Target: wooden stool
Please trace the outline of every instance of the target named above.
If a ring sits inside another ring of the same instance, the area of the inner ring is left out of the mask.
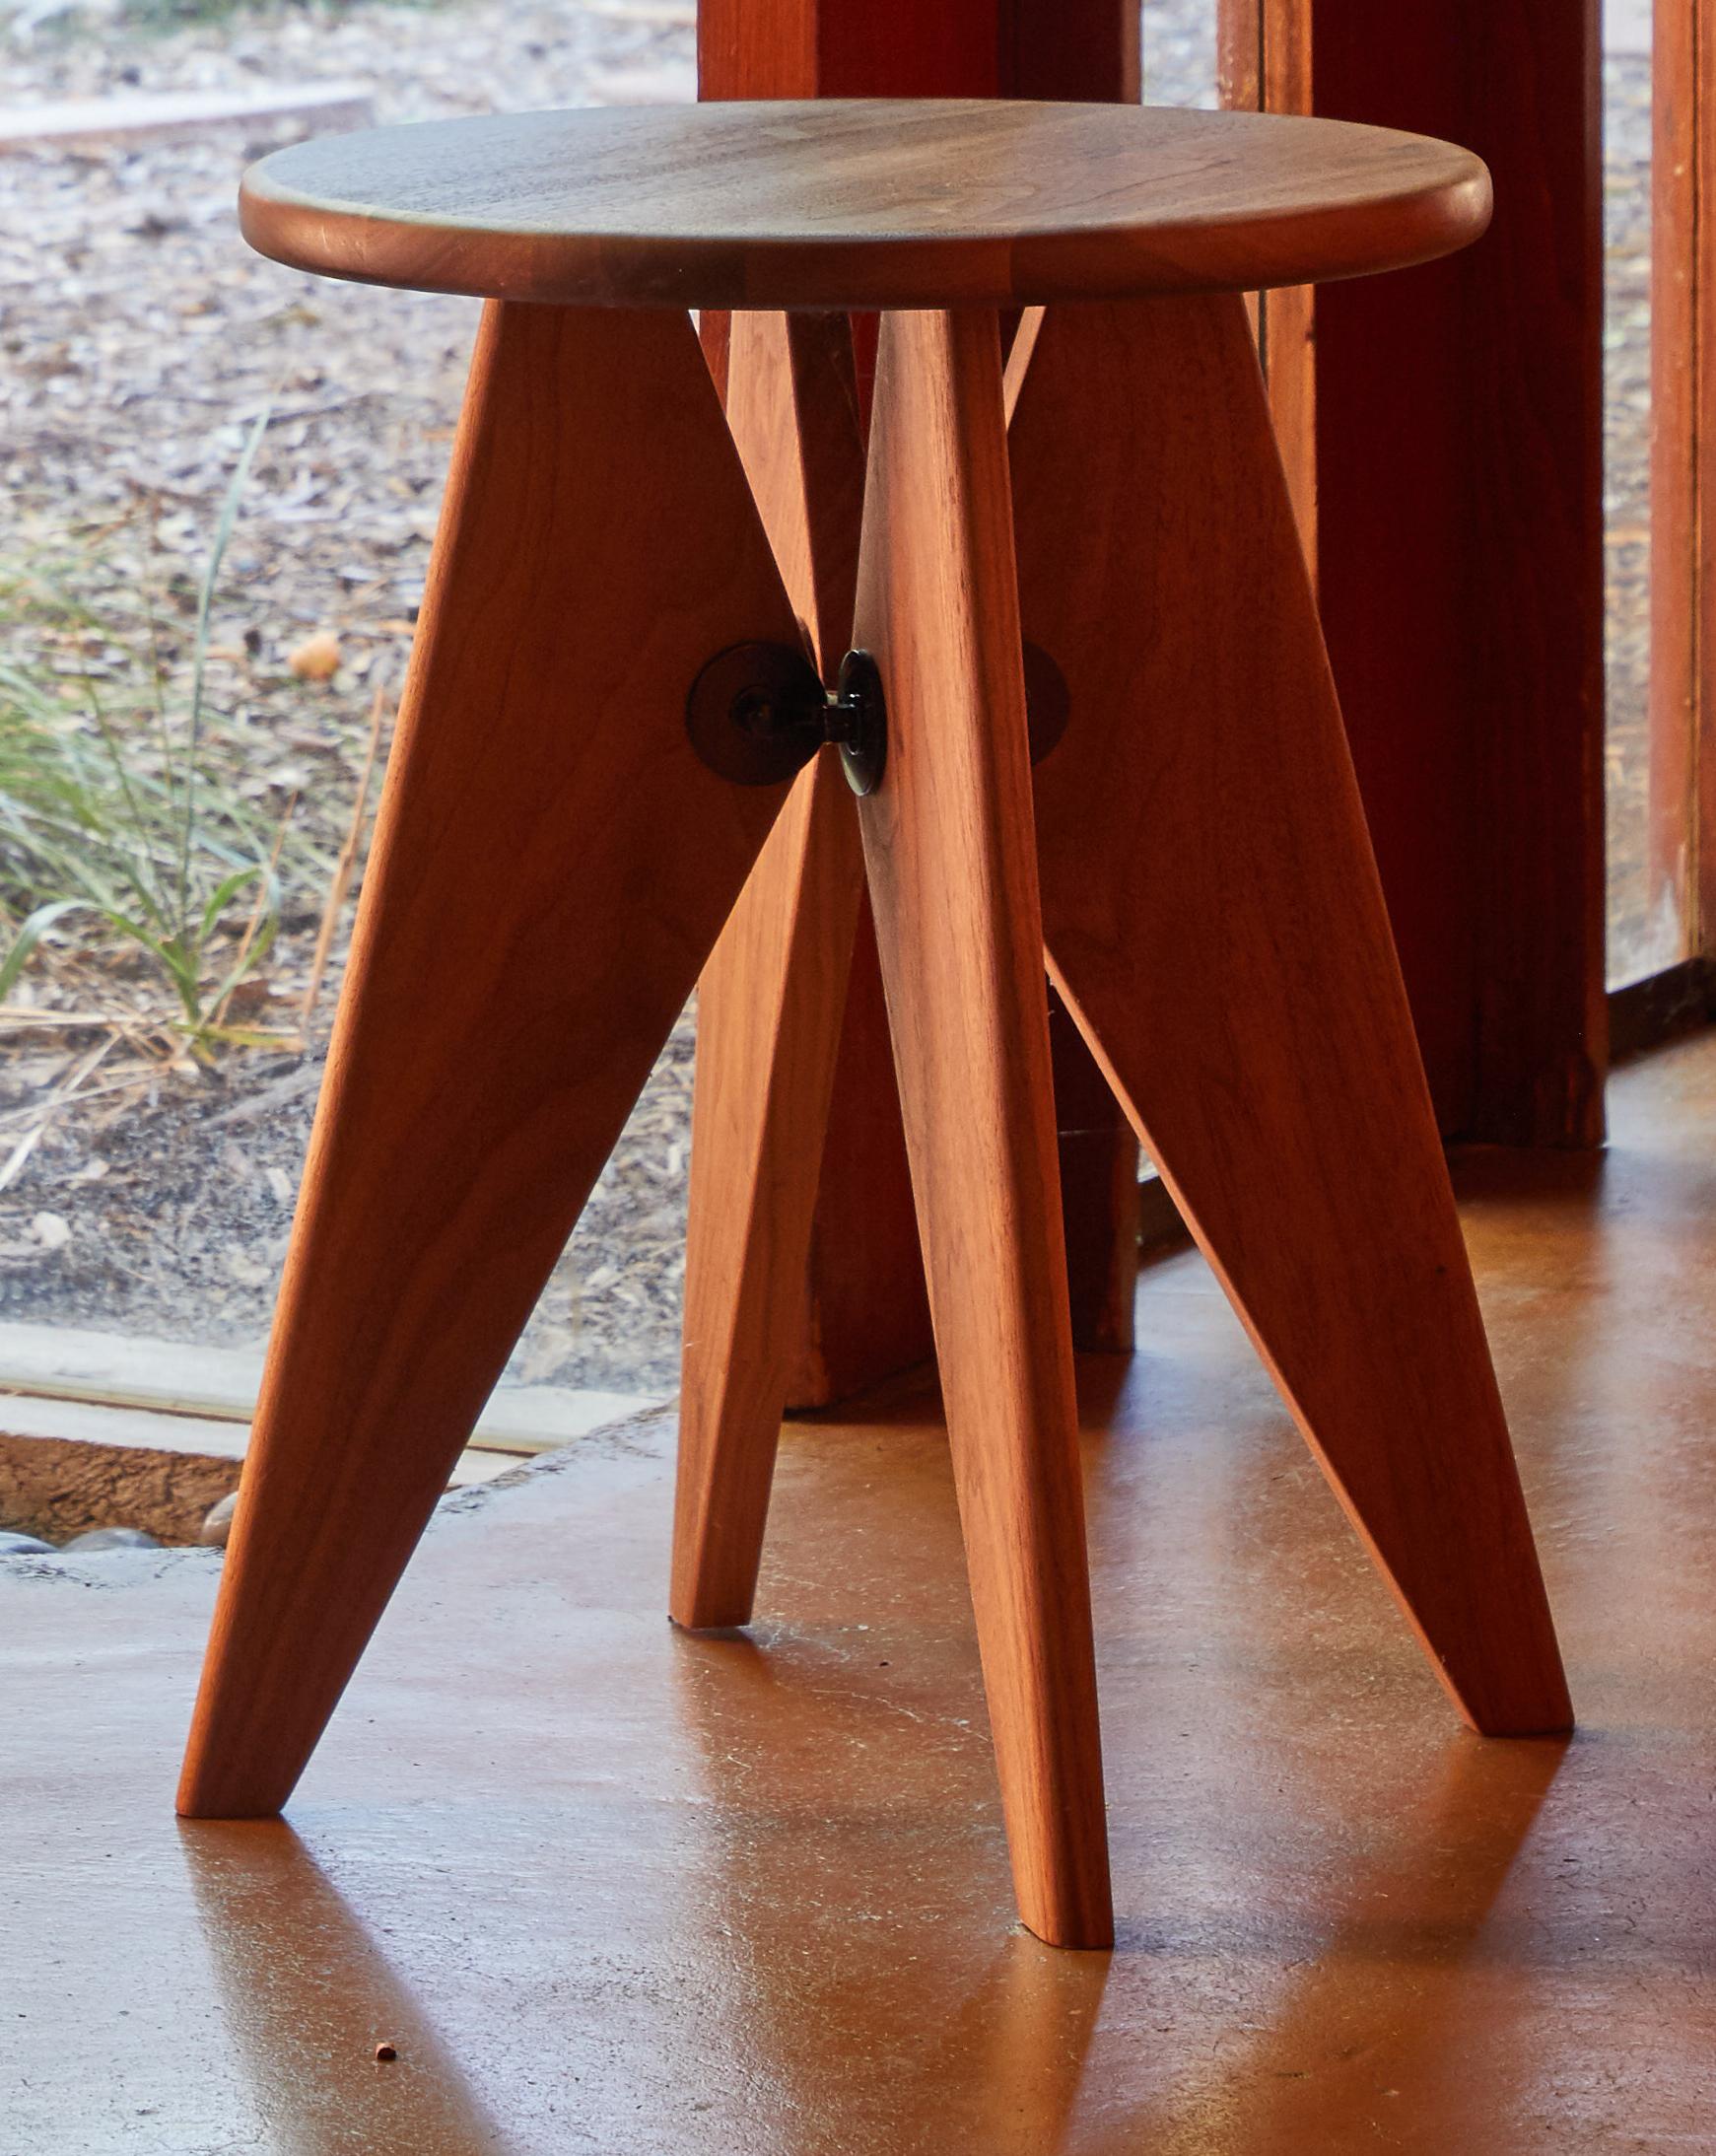
[[[1113,1936],[1047,1032],[1044,960],[1455,1701],[1482,1731],[1553,1732],[1570,1721],[1559,1660],[1240,293],[1419,262],[1476,238],[1489,211],[1483,167],[1448,145],[1334,123],[1062,104],[831,102],[525,115],[337,136],[269,158],[245,182],[243,230],[261,250],[315,272],[489,299],[365,892],[180,1792],[187,1815],[269,1815],[287,1799],[724,922],[721,965],[748,985],[701,1050],[674,1612],[686,1626],[749,1617],[859,884],[873,903],[1020,1913],[1046,1940],[1095,1947]],[[845,310],[882,312],[866,473],[838,337]],[[686,310],[738,314],[729,431]],[[1024,314],[1004,372],[997,310]]]

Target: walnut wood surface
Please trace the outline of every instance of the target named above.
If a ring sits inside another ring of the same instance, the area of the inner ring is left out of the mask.
[[[863,490],[863,443],[850,328],[840,316],[753,313],[732,327],[725,403],[728,421],[790,597],[831,681],[850,643]]]
[[[786,790],[730,786],[697,759],[684,729],[685,688],[710,653],[737,640],[792,638],[794,622],[693,331],[686,317],[495,307],[485,317],[324,1087],[181,1787],[181,1809],[197,1817],[269,1814],[286,1800],[356,1662],[778,811]]]
[[[860,899],[811,1236],[808,1299],[801,1342],[786,1401],[789,1411],[813,1410],[850,1399],[933,1356],[933,1341],[873,924],[866,892]]]
[[[1112,0],[1060,0],[1050,9],[1040,0],[902,0],[902,4],[854,5],[852,0],[700,0],[697,15],[699,96],[706,99],[840,97],[1017,97],[1047,99],[1139,99],[1139,11]]]
[[[838,759],[825,754],[804,770],[704,975],[699,1002],[670,1615],[686,1629],[740,1627],[752,1614],[780,1426],[801,1341],[810,1240],[861,880],[856,814]]]
[[[1495,1145],[1589,1148],[1601,1145],[1607,1053],[1605,993],[1604,93],[1598,0],[1444,0],[1401,7],[1371,0],[1267,0],[1266,102],[1449,136],[1480,153],[1494,173],[1495,224],[1471,255],[1412,276],[1342,284],[1318,294],[1314,337],[1271,342],[1269,364],[1277,412],[1315,405],[1316,582],[1324,628],[1426,1063],[1446,1134]],[[1673,36],[1688,6],[1658,7],[1662,36]]]
[[[1433,258],[1476,239],[1489,217],[1489,179],[1478,160],[1443,142],[1328,121],[1095,104],[995,100],[820,100],[546,112],[428,123],[329,136],[274,154],[247,174],[240,206],[244,234],[259,250],[302,269],[368,282],[513,299],[689,308],[858,308],[998,304],[1185,290],[1245,289],[1351,276]]]
[[[1112,1941],[1106,1836],[1025,719],[997,329],[993,314],[892,313],[883,319],[869,455],[855,638],[877,657],[887,684],[890,742],[886,782],[859,806],[1000,1787],[1022,1919],[1051,1943],[1096,1947]]]
[[[780,1424],[802,1336],[812,1222],[863,877],[855,801],[836,757],[824,754],[802,772],[700,982],[671,1613],[686,1628],[742,1626],[751,1616]],[[848,328],[844,316],[745,313],[732,323],[726,412],[793,604],[809,629],[825,674],[836,668],[850,642],[864,471]]]
[[[1342,1500],[1465,1713],[1486,1733],[1554,1732],[1571,1720],[1562,1670],[1242,302],[1229,298],[1049,310],[1016,354],[1011,448],[1025,632],[1064,662],[1073,723],[1035,774],[1045,928],[1056,978]]]
[[[1137,7],[1102,0],[939,0],[934,7],[884,0],[700,0],[697,14],[698,95],[705,100],[971,97],[1139,103],[1139,20]],[[812,1238],[804,1342],[789,1397],[794,1406],[818,1407],[849,1398],[931,1355],[930,1330],[868,906],[860,912]],[[1110,1350],[1130,1345],[1136,1257],[1136,1146],[1123,1117],[1104,1132],[1101,1123],[1119,1113],[1076,1029],[1051,1002],[1051,1028],[1075,1348]],[[721,381],[727,313],[710,310],[699,326]],[[874,321],[861,317],[861,366],[873,369]]]

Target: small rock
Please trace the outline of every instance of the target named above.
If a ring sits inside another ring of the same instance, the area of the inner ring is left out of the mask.
[[[144,1530],[126,1526],[109,1526],[80,1534],[62,1546],[65,1553],[84,1553],[126,1548],[161,1548],[160,1540]]]
[[[0,1530],[0,1557],[22,1556],[41,1554],[54,1554],[54,1546],[37,1538],[18,1532]]]
[[[292,672],[301,679],[316,682],[326,682],[338,671],[342,662],[342,648],[336,635],[330,631],[321,631],[305,640],[289,653],[287,662]]]
[[[200,1528],[198,1541],[205,1546],[225,1548],[229,1540],[239,1495],[235,1492],[218,1501],[209,1511]]]
[[[34,1216],[31,1225],[32,1231],[38,1243],[45,1249],[51,1251],[61,1249],[71,1239],[72,1227],[64,1216],[42,1211]]]

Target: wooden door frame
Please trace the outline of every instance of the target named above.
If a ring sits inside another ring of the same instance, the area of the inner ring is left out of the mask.
[[[1601,1143],[1608,1036],[1604,958],[1601,81],[1598,0],[1406,0],[1384,12],[1367,0],[1220,0],[1225,91],[1234,104],[1392,125],[1456,138],[1485,156],[1496,181],[1496,220],[1485,241],[1456,261],[1321,293],[1312,328],[1296,296],[1270,299],[1264,327],[1274,408],[1310,545],[1333,657],[1438,1109],[1450,1138],[1581,1148]]]

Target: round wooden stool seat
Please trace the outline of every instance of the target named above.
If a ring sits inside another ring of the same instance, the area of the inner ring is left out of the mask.
[[[1325,120],[1131,106],[995,101],[815,101],[542,112],[402,126],[322,138],[264,159],[243,182],[241,225],[254,247],[297,268],[359,281],[494,298],[639,307],[851,309],[983,306],[1303,284],[1400,267],[1452,251],[1480,234],[1490,211],[1489,177],[1479,159],[1445,142]]]

